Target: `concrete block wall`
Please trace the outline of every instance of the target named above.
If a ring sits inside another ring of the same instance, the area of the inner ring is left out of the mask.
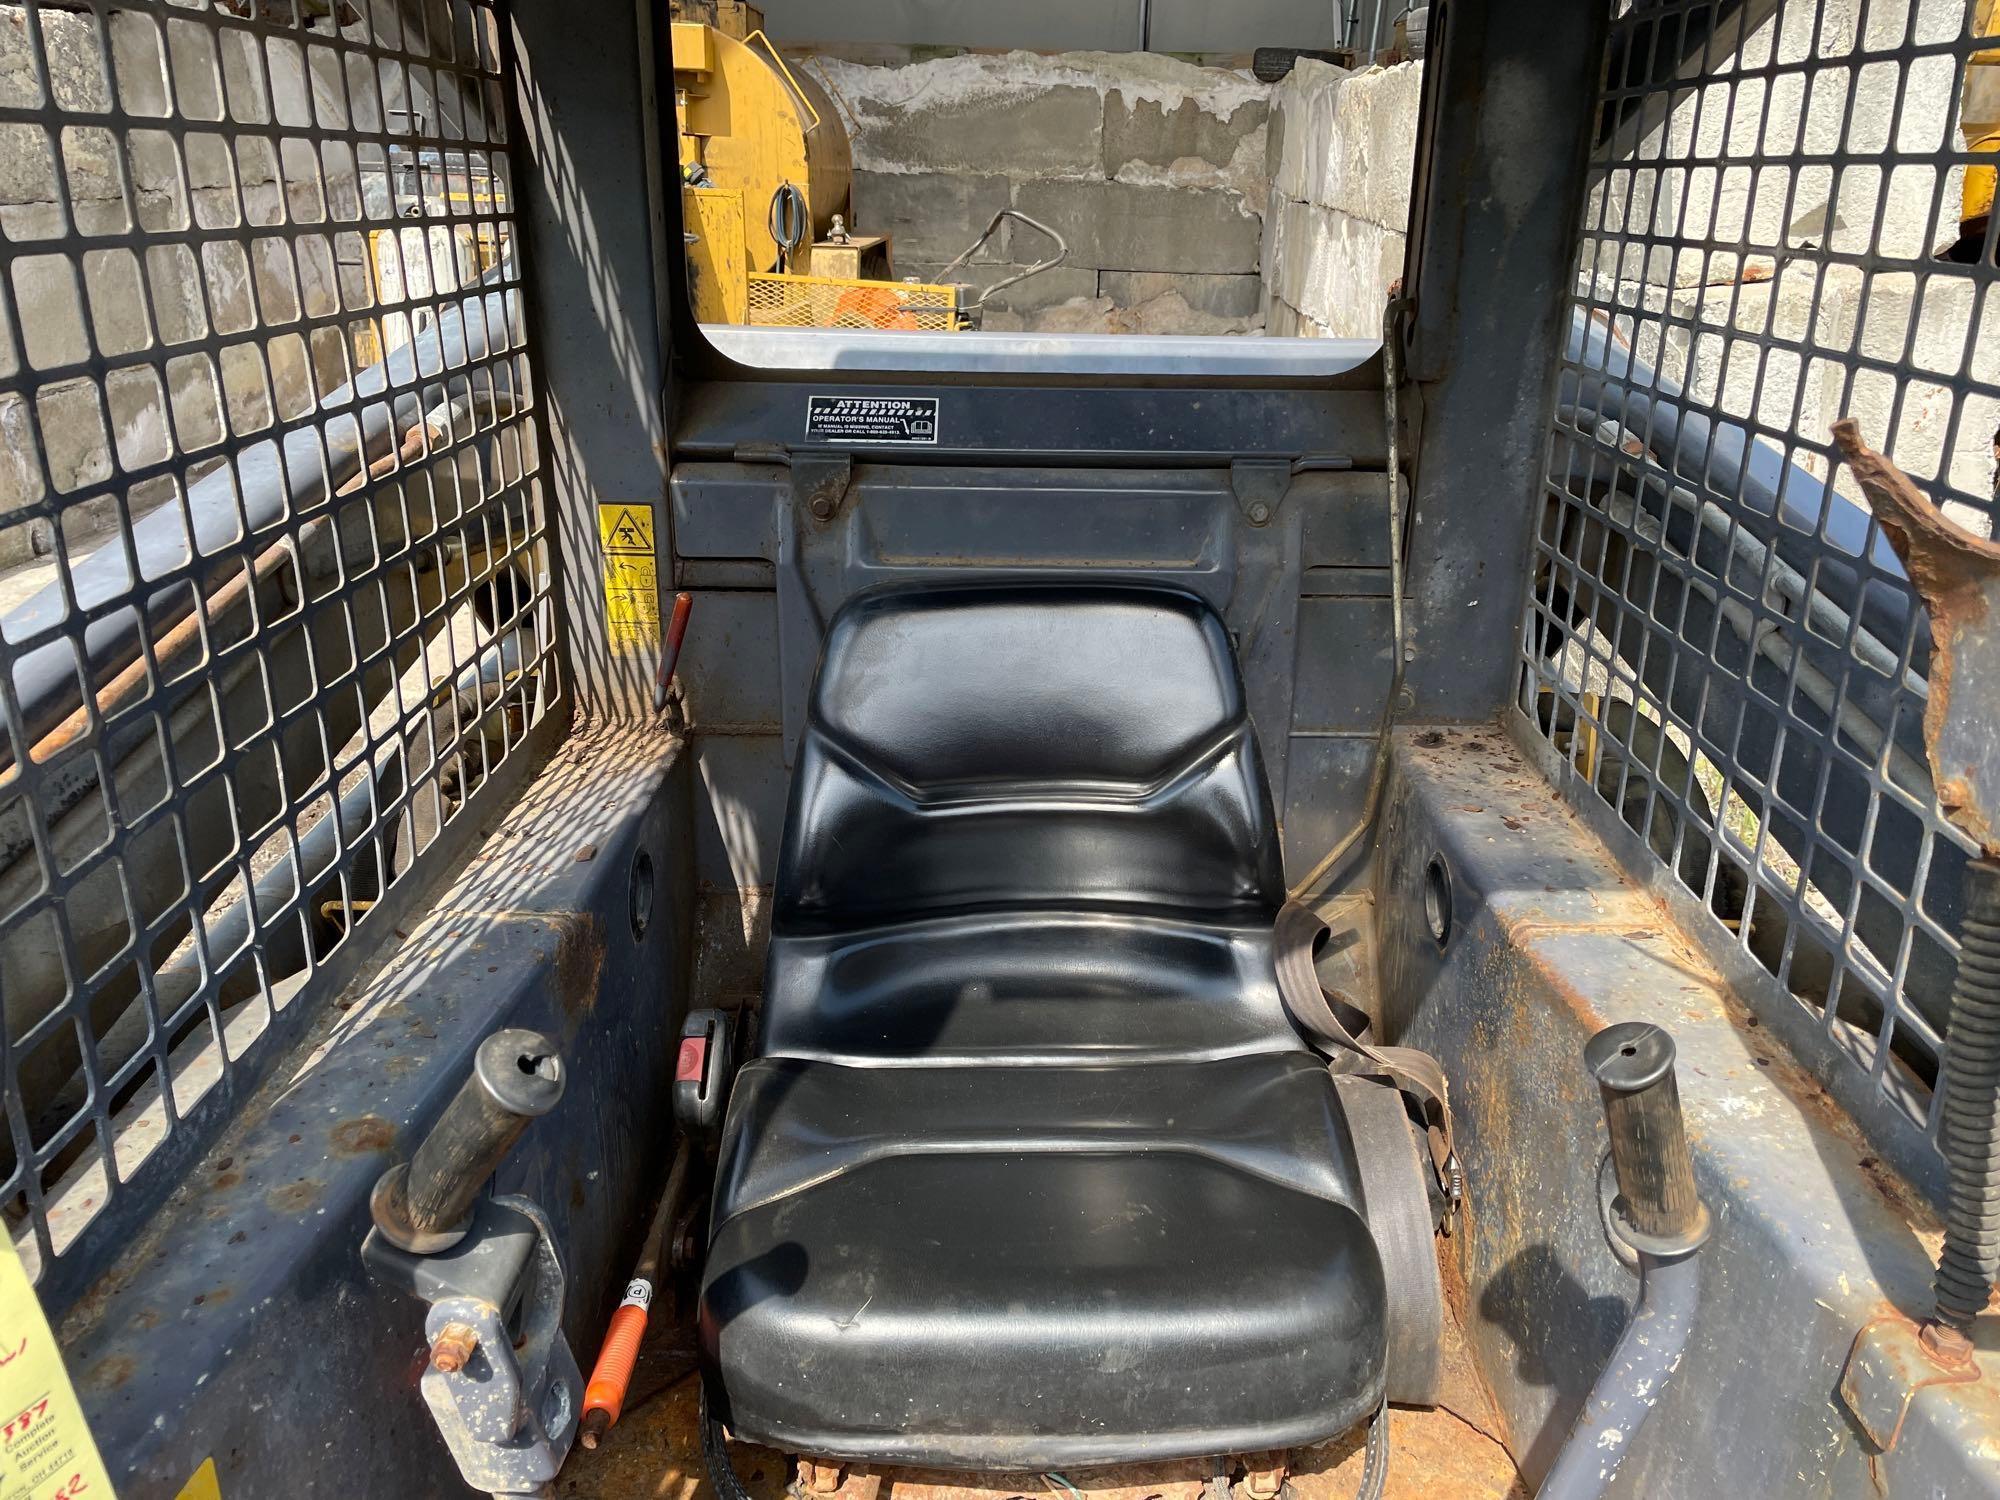
[[[856,228],[893,235],[897,275],[931,277],[981,233],[996,211],[1010,206],[1055,228],[1070,246],[1066,263],[998,294],[988,306],[987,328],[1235,334],[1260,327],[1266,167],[1265,125],[1269,88],[1242,71],[1202,67],[1156,54],[1079,52],[1049,55],[1011,52],[946,56],[891,66],[868,65],[825,54],[800,59],[826,86],[850,128],[856,169],[853,196]],[[1011,222],[955,278],[983,287],[1042,257],[1049,242]]]
[[[1273,92],[1268,133],[1270,196],[1262,268],[1266,328],[1272,334],[1378,338],[1389,287],[1402,273],[1421,89],[1421,63],[1352,72],[1304,58]]]
[[[1962,169],[1934,166],[1922,158],[1958,146],[1955,62],[1943,51],[1892,61],[1878,54],[1904,44],[1956,40],[1966,20],[1964,0],[1825,0],[1820,6],[1790,3],[1751,35],[1715,81],[1677,97],[1676,107],[1591,191],[1581,289],[1620,310],[1619,329],[1641,357],[1703,402],[1756,425],[1765,441],[1790,449],[1793,462],[1824,477],[1831,421],[1848,413],[1912,475],[1979,498],[1995,493],[1994,439],[2000,402],[1978,390],[1954,394],[1948,384],[1964,368],[1976,382],[2000,381],[2000,307],[1978,308],[1974,284],[1959,272],[1934,270],[1932,251],[1956,238]],[[1873,259],[1873,269],[1810,258],[1819,247]],[[1892,367],[1909,361],[1908,379],[1881,367],[1847,370],[1855,353]],[[1946,502],[1956,519],[1984,530],[1984,516],[1970,505]],[[1875,167],[1868,157],[1888,150],[1902,155],[1893,167]],[[1836,485],[1856,501],[1860,494],[1843,469]],[[1878,56],[1856,67],[1856,50]],[[1708,251],[1687,240],[1734,247]]]

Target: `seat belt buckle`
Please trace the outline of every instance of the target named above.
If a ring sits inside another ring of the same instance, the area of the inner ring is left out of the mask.
[[[735,1013],[716,1009],[691,1010],[683,1025],[675,1059],[672,1098],[676,1123],[687,1135],[707,1141],[719,1133],[736,1064]]]

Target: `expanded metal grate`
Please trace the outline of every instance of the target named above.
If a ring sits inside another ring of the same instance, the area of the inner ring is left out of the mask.
[[[1952,971],[1965,843],[1938,815],[1921,739],[1929,643],[1923,613],[1830,440],[1830,423],[1845,414],[1966,526],[1991,532],[2000,423],[2000,311],[1991,220],[1965,217],[1990,177],[2000,69],[1978,36],[2000,28],[1993,0],[1923,0],[1631,1],[1614,5],[1527,618],[1521,708],[1577,774],[1709,908],[1762,991],[1764,1014],[1824,1053],[1819,1072],[1866,1122],[1924,1155],[1916,1129],[1934,1130],[1942,1019]]]
[[[892,283],[780,273],[749,273],[746,320],[750,325],[951,332],[957,328],[957,294],[954,287],[913,282]]]
[[[0,556],[0,988],[7,1129],[0,1133],[0,1206],[48,1301],[67,1302],[116,1252],[329,987],[332,958],[430,851],[559,695],[510,179],[502,17],[489,0],[91,0],[0,6]]]

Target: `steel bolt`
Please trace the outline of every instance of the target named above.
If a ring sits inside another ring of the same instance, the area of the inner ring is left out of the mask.
[[[821,495],[812,499],[810,503],[810,511],[814,518],[823,521],[830,519],[835,514],[836,502],[829,496]]]
[[[843,1466],[835,1462],[818,1463],[809,1458],[801,1457],[798,1462],[799,1472],[799,1487],[808,1493],[833,1494],[839,1490],[844,1479]]]
[[[1272,1500],[1282,1492],[1288,1469],[1282,1460],[1270,1468],[1248,1468],[1243,1487],[1247,1493],[1261,1500]]]
[[[1268,523],[1271,518],[1271,511],[1269,506],[1261,501],[1251,503],[1247,511],[1247,517],[1251,524],[1257,526],[1262,526]]]
[[[1926,1321],[1919,1330],[1918,1345],[1940,1366],[1953,1370],[1976,1369],[1973,1343],[1965,1332],[1934,1319]]]
[[[461,1371],[479,1344],[478,1332],[472,1327],[462,1322],[452,1322],[443,1326],[431,1347],[431,1364],[440,1372],[448,1374]]]

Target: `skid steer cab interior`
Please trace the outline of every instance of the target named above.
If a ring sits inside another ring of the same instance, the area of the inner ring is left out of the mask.
[[[1274,925],[1284,901],[1273,808],[1226,629],[1198,598],[1157,587],[998,586],[865,592],[831,622],[812,692],[779,858],[760,1045],[730,1087],[699,1303],[709,1418],[756,1442],[822,1459],[965,1469],[1050,1469],[1290,1449],[1369,1422],[1387,1398],[1425,1402],[1435,1390],[1443,1304],[1431,1237],[1440,1213],[1431,1164],[1393,1080],[1333,1072],[1288,1015],[1274,969]]]
[[[0,0],[0,1224],[0,1500],[1599,1500],[2000,1498],[2000,488],[1999,0],[1405,0],[964,4],[957,0]]]

